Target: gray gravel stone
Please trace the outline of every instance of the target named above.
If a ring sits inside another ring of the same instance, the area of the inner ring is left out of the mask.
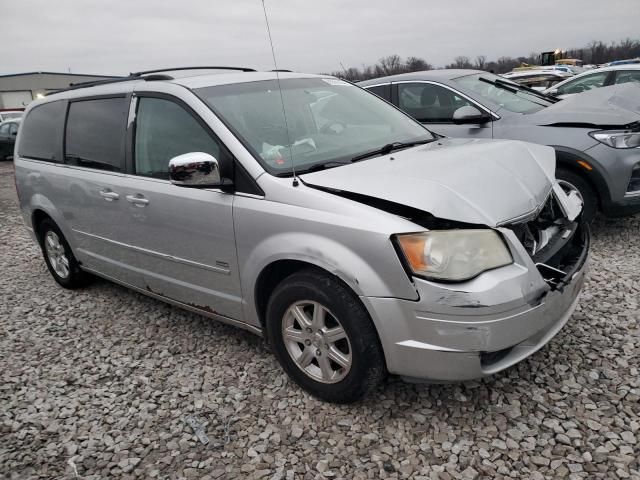
[[[579,306],[563,330],[547,346],[517,366],[488,379],[451,385],[411,385],[392,378],[384,388],[357,405],[341,406],[318,402],[288,380],[263,342],[252,335],[178,309],[104,281],[97,281],[85,290],[69,291],[58,288],[47,272],[37,246],[30,240],[17,210],[11,162],[0,162],[0,411],[0,478],[165,479],[201,478],[224,479],[408,478],[425,479],[586,478],[591,479],[640,478],[638,439],[640,420],[640,218],[607,220],[599,218],[594,222],[591,268]],[[211,442],[203,446],[183,420],[190,415],[198,416]]]

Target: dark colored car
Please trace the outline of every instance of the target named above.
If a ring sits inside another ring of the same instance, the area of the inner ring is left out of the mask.
[[[0,123],[0,160],[9,160],[13,158],[14,147],[21,119],[17,118]]]

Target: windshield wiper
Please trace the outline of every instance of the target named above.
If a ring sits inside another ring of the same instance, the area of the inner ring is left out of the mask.
[[[504,82],[497,79],[493,81],[482,77],[479,77],[479,81],[490,84],[499,88],[509,91],[513,93],[517,93],[518,89],[514,85],[509,82]]]
[[[518,88],[529,93],[537,96],[553,103],[556,103],[561,100],[557,98],[550,95],[545,94],[542,92],[529,87],[525,85],[519,85],[518,83]]]
[[[434,141],[436,139],[424,139],[426,140],[421,140],[406,142],[394,142],[386,144],[380,148],[357,155],[351,158],[351,162],[355,162],[371,157],[379,155],[386,155],[396,150],[412,147],[417,145],[426,144]]]
[[[552,103],[557,103],[559,99],[547,95],[540,92],[536,90],[523,85],[513,83],[509,81],[500,79],[499,78],[494,81],[481,77],[478,79],[483,82],[488,83],[502,89],[515,93],[519,91],[524,91],[528,93],[536,96]]]

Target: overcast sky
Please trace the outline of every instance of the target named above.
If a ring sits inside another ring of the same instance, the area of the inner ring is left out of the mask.
[[[380,57],[396,53],[402,56],[420,56],[438,67],[450,62],[458,55],[475,56],[481,54],[493,59],[503,55],[514,56],[558,48],[581,47],[596,39],[606,42],[639,36],[640,0],[534,0],[526,2],[514,0],[266,0],[279,67],[312,73],[339,70],[341,63],[347,67],[375,63]],[[270,70],[273,66],[263,14],[261,0],[1,0],[1,24],[0,74],[34,71],[69,71],[76,73],[116,74],[157,67],[193,65],[240,65]]]

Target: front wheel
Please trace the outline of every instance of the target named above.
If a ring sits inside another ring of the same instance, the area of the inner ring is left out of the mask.
[[[291,275],[276,288],[269,301],[267,308],[267,332],[277,357],[286,372],[303,388],[315,396],[327,401],[338,403],[349,403],[360,399],[379,385],[386,374],[383,354],[376,331],[368,314],[356,296],[344,285],[330,276],[314,270],[307,270]]]
[[[567,194],[574,190],[583,202],[583,210],[582,217],[584,222],[591,222],[597,213],[598,205],[598,200],[596,192],[588,181],[581,176],[571,171],[559,168],[556,172],[556,176],[558,183]]]

